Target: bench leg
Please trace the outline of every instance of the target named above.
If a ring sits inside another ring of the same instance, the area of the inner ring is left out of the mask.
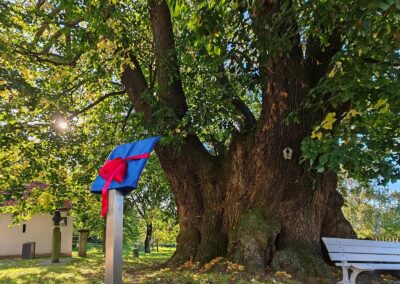
[[[356,284],[356,280],[355,282],[357,276],[359,276],[357,275],[363,271],[364,270],[360,270],[356,268],[354,268],[353,267],[352,272],[350,279],[349,284]]]
[[[349,275],[349,268],[344,266],[342,266],[343,276],[343,278],[341,282],[338,282],[338,284],[350,284]]]

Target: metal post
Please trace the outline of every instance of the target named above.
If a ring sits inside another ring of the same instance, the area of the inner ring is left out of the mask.
[[[122,284],[122,253],[123,231],[123,194],[118,190],[113,189],[108,191],[108,207],[106,227],[106,250],[105,273],[105,284]]]

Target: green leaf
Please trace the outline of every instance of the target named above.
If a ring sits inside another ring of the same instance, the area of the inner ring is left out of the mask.
[[[213,48],[214,54],[219,55],[221,54],[221,50],[220,47],[219,47],[215,45],[214,46]]]

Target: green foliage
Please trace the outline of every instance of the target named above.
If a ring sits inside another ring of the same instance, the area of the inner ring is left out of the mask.
[[[131,246],[133,246],[137,244],[143,237],[144,231],[144,227],[142,226],[140,218],[137,215],[132,208],[125,208],[128,210],[125,210],[124,215],[124,219],[123,238],[124,244]]]
[[[131,120],[124,121],[130,105],[122,95],[110,96],[108,103],[99,104],[95,109],[89,108],[83,116],[78,112],[94,103],[105,94],[121,90],[121,84],[116,81],[116,73],[111,69],[121,64],[118,56],[112,57],[113,52],[116,47],[114,43],[103,38],[104,35],[126,26],[113,17],[103,22],[109,4],[93,3],[86,9],[101,9],[94,13],[84,11],[73,2],[52,3],[44,1],[41,6],[33,1],[24,3],[17,1],[12,3],[2,2],[0,8],[2,16],[0,20],[0,31],[4,36],[0,41],[2,67],[0,74],[0,142],[0,165],[3,170],[0,174],[1,190],[8,195],[0,195],[0,203],[12,205],[3,207],[2,211],[14,213],[17,221],[29,218],[34,212],[50,212],[57,208],[72,205],[71,215],[73,215],[76,228],[86,228],[91,230],[91,235],[102,237],[104,223],[101,219],[99,197],[90,194],[88,190],[99,168],[113,147],[120,143],[141,138],[140,133],[127,133],[125,129],[134,127],[139,130],[137,114],[130,115]],[[47,184],[47,188],[26,189],[34,181]],[[59,128],[62,122],[68,122],[68,129]],[[143,21],[136,13],[136,21]]]
[[[243,11],[239,10],[236,2],[222,1],[195,1],[187,3],[180,9],[180,13],[174,19],[174,24],[179,31],[176,43],[180,58],[181,75],[188,105],[190,110],[182,121],[179,134],[183,136],[193,132],[197,134],[213,154],[222,154],[223,148],[228,146],[233,131],[245,132],[249,130],[242,127],[244,117],[236,111],[232,103],[236,99],[244,100],[258,118],[261,109],[260,98],[261,89],[257,79],[258,73],[257,58],[258,54],[253,42],[254,34],[251,27],[251,20],[245,16]]]
[[[139,182],[138,188],[134,190],[131,194],[126,197],[126,206],[128,211],[128,215],[135,216],[137,226],[141,226],[140,233],[140,239],[144,240],[146,236],[146,225],[151,223],[153,227],[153,240],[157,243],[166,243],[170,244],[175,243],[179,229],[175,204],[169,184],[164,174],[155,155],[151,156]],[[138,235],[131,241],[135,242],[139,239]]]
[[[397,0],[306,1],[283,1],[279,11],[259,23],[257,9],[262,1],[193,1],[167,0],[172,13],[176,50],[180,67],[180,75],[188,106],[186,114],[179,119],[157,94],[160,87],[155,80],[154,55],[148,1],[17,1],[0,2],[0,134],[0,188],[0,203],[9,205],[1,209],[22,219],[37,211],[51,211],[70,202],[77,225],[93,230],[94,235],[100,236],[103,224],[95,213],[99,211],[98,198],[86,192],[97,171],[114,145],[155,134],[164,135],[162,143],[180,143],[185,135],[196,133],[213,155],[225,153],[233,132],[247,133],[244,116],[235,109],[234,102],[241,98],[256,118],[260,117],[263,93],[268,83],[261,70],[263,65],[279,57],[290,48],[294,35],[299,34],[299,43],[303,51],[309,41],[316,40],[322,44],[322,51],[330,49],[330,38],[338,34],[343,43],[331,62],[325,75],[307,95],[300,112],[306,111],[315,128],[302,143],[303,161],[320,172],[331,169],[337,172],[343,167],[353,177],[363,181],[378,178],[382,184],[400,178],[399,155],[399,124],[400,8]],[[133,66],[131,54],[137,58],[149,87],[143,98],[154,114],[150,122],[145,124],[141,113],[131,110],[131,104],[120,78],[124,66]],[[46,188],[34,188],[26,194],[30,182],[48,184]],[[296,112],[292,112],[287,123],[302,123]],[[266,29],[265,38],[257,38],[256,31],[261,25]],[[287,20],[293,13],[296,20],[295,25]],[[64,122],[68,122],[68,129],[61,129]],[[340,113],[336,108],[345,104]]]
[[[351,179],[347,179],[342,176],[339,188],[345,199],[345,204],[343,208],[344,215],[352,225],[359,238],[378,239],[398,239],[400,236],[400,196],[399,192],[391,191],[387,188],[382,187],[375,184],[361,183]]]
[[[365,181],[376,178],[383,184],[400,179],[399,156],[399,127],[400,121],[399,112],[400,28],[400,7],[397,1],[365,1],[361,0],[342,3],[335,1],[321,1],[318,6],[315,2],[309,2],[303,7],[306,17],[301,19],[311,24],[304,32],[317,34],[322,42],[327,42],[330,36],[341,32],[344,44],[332,61],[328,73],[312,91],[304,107],[309,109],[329,111],[346,102],[346,107],[339,113],[335,113],[336,117],[329,124],[325,124],[327,117],[322,123],[316,122],[312,135],[303,141],[302,147],[304,159],[317,166],[318,171],[332,169],[337,172],[342,168],[346,169],[351,177]],[[351,12],[339,8],[343,4],[352,6]]]
[[[154,219],[153,224],[153,239],[155,243],[168,244],[175,244],[179,231],[179,225],[176,217],[174,218],[167,217],[162,212],[158,212],[158,216]]]

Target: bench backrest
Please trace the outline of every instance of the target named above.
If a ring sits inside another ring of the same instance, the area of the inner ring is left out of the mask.
[[[400,263],[400,243],[379,241],[361,240],[352,239],[330,238],[322,238],[325,244],[332,262],[377,262]]]

